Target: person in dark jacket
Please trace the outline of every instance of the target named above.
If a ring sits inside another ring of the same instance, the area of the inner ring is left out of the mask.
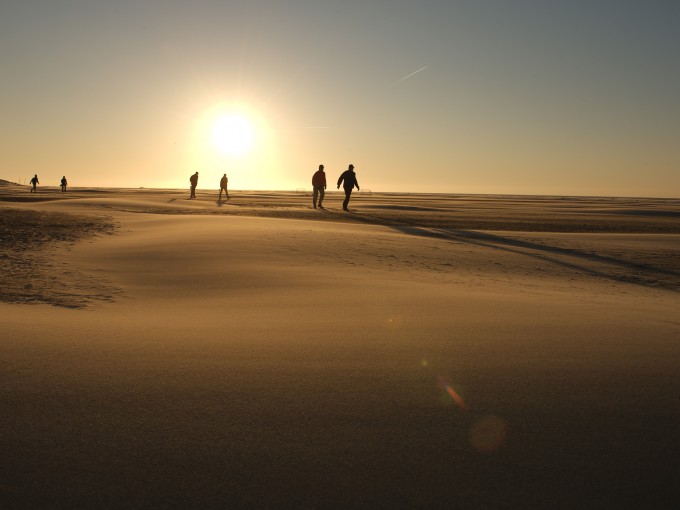
[[[37,192],[37,184],[39,184],[39,182],[37,174],[35,174],[33,178],[30,181],[31,185],[32,183],[32,189],[29,191],[32,192]]]
[[[66,193],[67,183],[68,185],[67,180],[65,176],[63,176],[61,180],[61,191]]]
[[[228,179],[226,173],[225,173],[221,179],[220,181],[220,185],[219,200],[221,200],[222,192],[224,191],[226,195],[226,198],[229,199],[229,195],[227,187],[228,187]]]
[[[313,194],[313,204],[314,208],[317,208],[317,196],[318,198],[318,207],[323,209],[322,203],[325,195],[326,184],[326,176],[324,170],[324,165],[320,164],[318,170],[314,174],[312,178]]]
[[[196,190],[198,179],[198,175],[199,175],[198,171],[190,177],[190,198],[196,198],[195,192]]]
[[[338,180],[337,185],[338,190],[342,182],[345,193],[345,199],[343,202],[343,210],[348,211],[348,205],[353,188],[356,186],[357,190],[361,190],[360,189],[356,175],[354,172],[354,167],[351,163],[347,170],[342,173]]]

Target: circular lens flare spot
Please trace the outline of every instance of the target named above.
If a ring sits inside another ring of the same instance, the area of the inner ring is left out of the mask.
[[[498,417],[490,415],[481,419],[472,426],[469,433],[469,438],[472,445],[476,450],[482,453],[492,453],[498,449],[504,442],[506,437],[507,429],[505,421]]]

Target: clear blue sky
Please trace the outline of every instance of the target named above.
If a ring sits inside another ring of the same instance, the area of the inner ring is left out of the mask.
[[[179,1],[23,0],[0,6],[0,59],[3,77],[0,98],[0,178],[26,179],[38,172],[42,183],[56,185],[63,174],[74,186],[187,187],[189,174],[200,171],[199,187],[215,187],[225,171],[233,189],[310,189],[311,174],[323,162],[332,181],[352,162],[363,186],[374,191],[680,196],[680,1],[626,1],[401,0],[327,1],[323,0]],[[211,128],[222,115],[238,114],[252,124],[253,144],[243,155],[223,154],[212,144]]]

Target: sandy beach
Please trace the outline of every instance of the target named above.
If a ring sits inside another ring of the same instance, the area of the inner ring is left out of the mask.
[[[0,185],[1,336],[0,347],[0,508],[672,508],[680,504],[677,462],[680,446],[680,199],[355,193],[345,214],[339,193],[328,193],[324,210],[312,209],[310,193],[230,191],[231,200],[218,202],[216,190],[198,190],[196,201],[184,190],[43,188],[33,195],[26,186]]]

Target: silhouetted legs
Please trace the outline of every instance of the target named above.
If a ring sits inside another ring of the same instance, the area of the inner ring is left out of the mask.
[[[192,185],[190,188],[190,198],[196,198],[195,192],[196,188],[197,187]]]
[[[219,194],[219,200],[221,200],[222,193],[224,190],[225,194],[227,200],[228,199],[230,198],[228,192],[226,188],[221,188]]]
[[[313,193],[313,204],[314,208],[317,208],[317,197],[318,199],[318,207],[323,209],[322,203],[325,195],[325,191],[323,187],[324,186],[314,186]]]
[[[352,188],[346,188],[344,189],[345,193],[345,199],[343,202],[343,210],[347,211],[348,209],[348,205],[352,191]]]

